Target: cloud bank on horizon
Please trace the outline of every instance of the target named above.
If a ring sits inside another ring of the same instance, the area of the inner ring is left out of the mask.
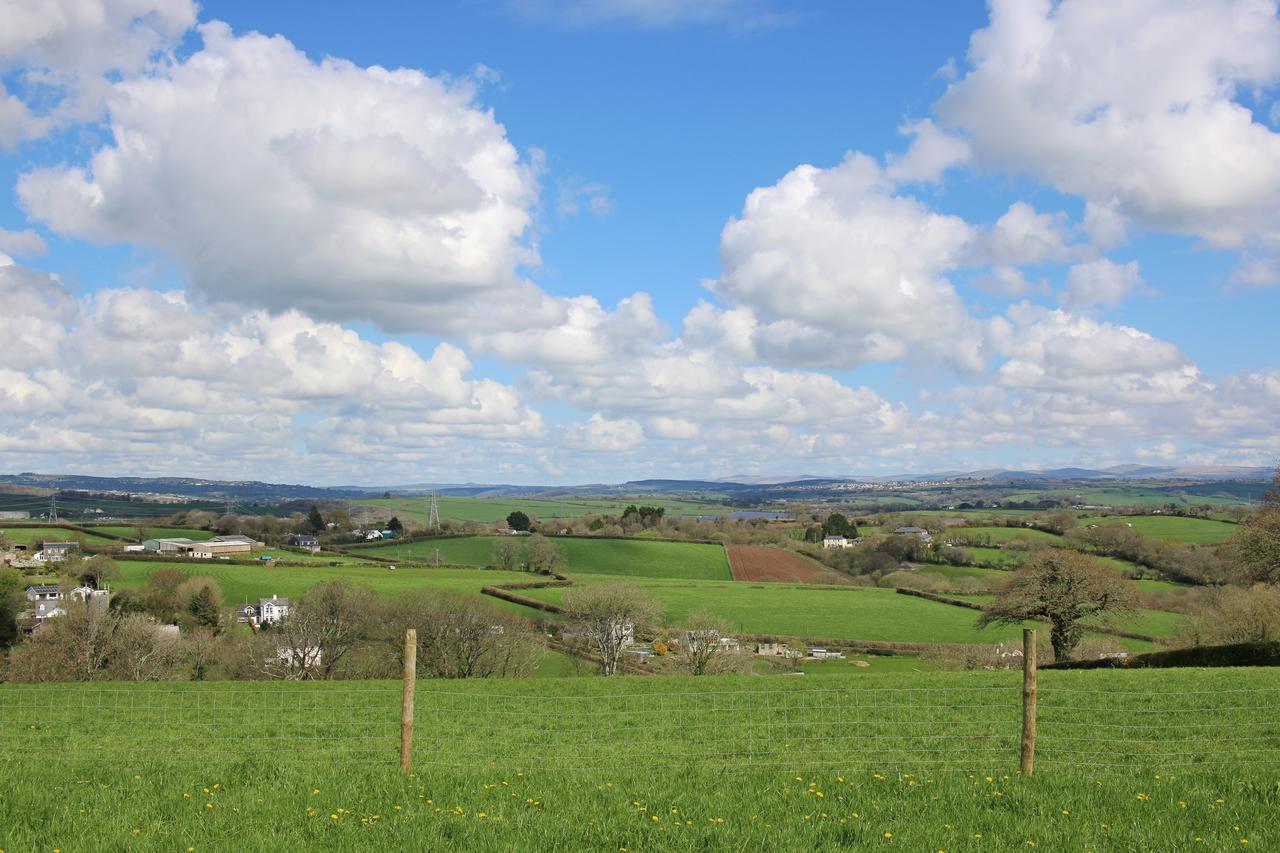
[[[1280,101],[1280,22],[1275,1],[995,0],[926,116],[902,122],[895,151],[860,150],[857,138],[839,141],[848,154],[827,166],[798,162],[768,185],[743,188],[741,205],[719,219],[718,270],[680,317],[666,306],[683,302],[660,284],[615,300],[551,288],[541,241],[561,221],[588,211],[602,223],[627,202],[609,173],[582,178],[553,151],[517,145],[500,112],[485,105],[486,66],[452,75],[311,56],[284,35],[239,32],[185,0],[0,0],[7,26],[0,38],[0,139],[13,180],[13,228],[0,227],[0,469],[273,478],[330,483],[397,479],[550,482],[787,471],[843,473],[1135,461],[1265,465],[1280,457],[1280,352],[1266,339],[1237,364],[1205,370],[1180,346],[1115,313],[1137,298],[1159,299],[1162,246],[1227,253],[1230,274],[1198,285],[1207,299],[1245,293],[1280,313]],[[665,29],[731,27],[735,39],[789,24],[773,3],[729,0],[692,7],[663,0],[512,2],[506,12],[529,26],[563,26],[587,39],[593,27],[634,28],[646,39]],[[122,250],[172,271],[170,280],[139,283],[125,270],[86,287],[69,284],[60,264],[99,252],[108,271]],[[947,189],[962,184],[1004,201],[987,220]]]

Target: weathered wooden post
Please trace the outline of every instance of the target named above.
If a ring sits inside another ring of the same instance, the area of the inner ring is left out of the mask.
[[[401,730],[401,772],[406,774],[410,771],[412,763],[412,750],[414,719],[414,697],[416,677],[416,629],[408,628],[405,635],[403,681],[403,696]]]
[[[1023,714],[1021,748],[1021,770],[1024,774],[1032,775],[1034,768],[1036,734],[1037,692],[1036,635],[1035,629],[1024,629],[1023,636]]]

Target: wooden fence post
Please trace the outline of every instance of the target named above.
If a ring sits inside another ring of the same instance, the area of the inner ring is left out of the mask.
[[[405,635],[403,681],[403,697],[401,727],[401,772],[406,774],[410,771],[412,763],[412,750],[414,719],[414,697],[416,677],[416,629],[408,628]]]
[[[1037,694],[1036,631],[1032,629],[1024,629],[1023,636],[1023,712],[1021,750],[1021,770],[1024,774],[1031,775],[1034,769],[1036,734]]]

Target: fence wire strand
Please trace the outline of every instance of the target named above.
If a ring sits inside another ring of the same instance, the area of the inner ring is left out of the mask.
[[[602,682],[593,690],[533,695],[483,686],[471,692],[447,681],[418,684],[414,759],[417,768],[464,769],[523,768],[585,773],[644,770],[663,767],[907,769],[931,772],[1013,769],[1018,764],[1022,706],[1019,688],[1013,681],[964,687],[818,687],[780,683],[753,688],[664,691],[650,689],[642,682]],[[268,749],[279,755],[274,760],[333,761],[394,766],[399,752],[401,687],[393,683],[223,683],[182,685],[0,685],[0,766],[21,762],[216,760],[253,763]],[[1052,677],[1043,679],[1038,694],[1036,768],[1226,769],[1243,761],[1259,766],[1280,765],[1280,715],[1273,710],[1280,688],[1230,688],[1219,691],[1137,691],[1057,687]]]

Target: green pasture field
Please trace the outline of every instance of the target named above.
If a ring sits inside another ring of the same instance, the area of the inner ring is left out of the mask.
[[[724,549],[721,545],[630,539],[603,539],[550,537],[566,558],[565,570],[574,574],[598,574],[661,578],[728,580],[732,577]],[[443,563],[481,566],[490,564],[496,543],[512,538],[507,536],[450,537],[352,550],[352,554],[368,553],[381,557],[390,557],[430,562],[438,549]],[[517,537],[516,542],[528,541],[523,537]]]
[[[133,539],[137,539],[140,529],[148,539],[161,538],[186,538],[196,541],[204,541],[218,535],[211,531],[197,529],[166,527],[154,527],[143,524],[141,525],[94,525],[93,529]]]
[[[961,643],[991,644],[1020,641],[1019,626],[993,626],[979,630],[975,611],[895,593],[892,589],[865,587],[833,587],[739,582],[719,584],[704,582],[677,583],[642,579],[635,582],[663,606],[665,620],[677,625],[694,612],[705,612],[725,620],[734,632],[886,642]],[[558,604],[563,601],[566,588],[545,588],[522,591],[527,597]],[[1136,650],[1152,650],[1150,643],[1124,640]],[[600,583],[606,578],[581,576],[574,578],[582,583]]]
[[[394,682],[0,685],[0,850],[459,850],[668,851],[881,849],[924,850],[1267,850],[1280,848],[1277,794],[1280,672],[1266,669],[1041,672],[1036,773],[1026,777],[1017,771],[1019,673],[870,673],[844,677],[570,678],[514,681],[418,682],[414,773],[397,772],[400,689]]]
[[[324,551],[314,554],[304,551],[295,550],[288,548],[266,548],[253,551],[248,554],[235,555],[237,559],[256,559],[262,556],[270,556],[278,560],[326,565],[330,563],[337,563],[341,565],[359,565],[370,566],[379,562],[362,557],[358,554],[351,554],[329,551]]]
[[[940,576],[948,579],[971,578],[983,581],[997,581],[1009,577],[1010,572],[1002,570],[977,567],[925,564],[916,569],[918,573]]]
[[[1224,541],[1239,531],[1239,525],[1214,520],[1173,516],[1131,516],[1127,517],[1114,517],[1099,523],[1132,523],[1133,529],[1152,539],[1161,540],[1176,540],[1184,542],[1202,544],[1216,544]]]
[[[960,545],[956,546],[973,555],[976,560],[988,564],[1013,567],[1020,566],[1025,560],[1026,556],[1024,552],[1013,550],[1006,550],[994,547]]]
[[[277,595],[294,599],[317,583],[341,579],[367,586],[383,597],[390,597],[421,588],[476,595],[484,585],[530,581],[530,574],[472,569],[448,569],[399,567],[393,572],[385,566],[251,566],[231,564],[216,560],[169,562],[120,560],[121,575],[120,587],[133,588],[142,586],[153,571],[163,567],[175,568],[191,576],[210,576],[217,581],[228,605]],[[517,607],[486,596],[486,601],[512,609]],[[527,608],[518,608],[521,612],[531,613]]]
[[[974,537],[988,536],[992,542],[1007,543],[1016,539],[1023,539],[1030,542],[1041,543],[1052,545],[1062,545],[1061,537],[1037,529],[1021,527],[966,527],[953,529],[949,534],[941,534],[940,539],[952,538],[956,540],[963,536]]]
[[[1187,617],[1183,614],[1160,610],[1140,609],[1134,616],[1115,620],[1109,626],[1117,629],[1159,637],[1170,638],[1175,636]],[[994,600],[994,596],[987,594],[967,594],[955,596],[975,603],[988,604]],[[1121,641],[1125,638],[1114,638]]]
[[[732,511],[722,504],[687,500],[640,497],[622,500],[567,497],[556,499],[522,498],[479,498],[442,496],[437,499],[441,518],[465,521],[493,522],[504,520],[513,511],[522,511],[536,519],[571,518],[594,514],[619,514],[630,504],[658,506],[665,507],[668,515],[716,515]],[[410,519],[425,525],[429,516],[430,499],[426,497],[402,498],[358,499],[351,503],[383,507],[393,512],[403,520]]]
[[[981,562],[993,565],[1000,565],[1016,568],[1028,558],[1025,552],[994,548],[961,546]],[[1133,579],[1129,581],[1136,589],[1147,591],[1173,591],[1189,589],[1188,585],[1168,581],[1152,579]],[[1094,556],[1096,561],[1120,571],[1124,571],[1139,568],[1134,563],[1110,557]]]
[[[7,526],[0,521],[0,532],[11,542],[30,545],[37,544],[47,541],[55,542],[84,540],[85,544],[112,544],[117,541],[105,537],[84,533],[78,530],[54,527],[23,527]]]

